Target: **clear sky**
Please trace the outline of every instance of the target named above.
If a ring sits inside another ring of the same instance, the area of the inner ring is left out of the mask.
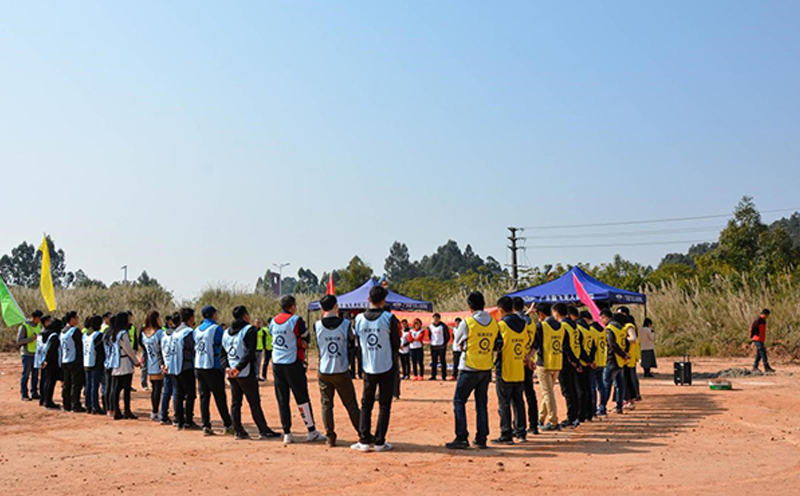
[[[380,273],[391,242],[405,241],[416,259],[452,238],[506,263],[506,227],[641,219],[728,213],[743,194],[753,195],[761,209],[798,207],[800,142],[800,1],[471,2],[461,1],[233,2],[4,2],[0,12],[0,163],[5,206],[0,241],[0,254],[24,240],[38,244],[44,230],[66,251],[68,267],[110,282],[121,277],[120,265],[127,264],[133,276],[145,269],[181,297],[192,297],[209,284],[224,282],[250,288],[272,263],[291,262],[290,273],[305,265],[318,273],[342,266],[356,253]],[[666,251],[684,251],[689,244],[527,250],[532,265],[609,261],[615,252],[644,263],[656,263]],[[592,236],[594,244],[713,239],[713,231],[630,238]],[[527,230],[527,246],[565,244],[547,231]],[[715,227],[725,220],[691,224]]]

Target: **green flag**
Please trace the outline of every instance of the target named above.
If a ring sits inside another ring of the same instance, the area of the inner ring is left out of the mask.
[[[0,277],[0,304],[2,312],[2,318],[8,327],[12,327],[24,323],[26,319],[23,313],[12,294],[11,294],[2,277]]]

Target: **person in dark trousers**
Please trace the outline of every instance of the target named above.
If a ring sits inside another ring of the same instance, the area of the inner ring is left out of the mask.
[[[236,306],[233,311],[234,321],[224,334],[220,351],[220,361],[231,387],[231,411],[234,434],[236,440],[246,440],[250,439],[249,433],[244,429],[241,418],[243,399],[246,398],[249,405],[252,417],[259,431],[260,441],[281,436],[269,428],[262,409],[256,367],[256,355],[258,335],[258,329],[250,324],[250,315],[245,306]]]
[[[114,413],[111,403],[112,394],[114,388],[111,361],[114,356],[114,349],[116,342],[109,337],[114,327],[116,319],[116,315],[111,315],[107,320],[104,314],[103,318],[104,322],[101,331],[103,334],[103,341],[105,349],[104,372],[104,379],[102,383],[102,395],[101,400],[108,416],[112,416]]]
[[[517,314],[513,313],[513,300],[507,296],[503,296],[497,302],[497,308],[500,319],[498,336],[493,346],[497,351],[495,362],[496,389],[501,432],[499,437],[492,442],[496,444],[510,445],[514,443],[514,438],[522,442],[526,441],[527,428],[526,409],[523,401],[525,370],[530,359],[531,339],[527,322]],[[512,425],[512,409],[513,411],[513,428]]]
[[[46,342],[43,336],[44,331],[52,319],[50,315],[44,315],[41,319],[40,323],[42,330],[37,336],[34,360],[34,365],[38,378],[38,382],[36,391],[38,392],[37,398],[40,406],[44,406],[44,396],[45,374],[42,368],[42,364],[44,361],[44,356],[46,349]]]
[[[603,378],[607,360],[607,346],[606,332],[602,324],[595,321],[590,313],[582,311],[581,316],[589,325],[594,343],[594,358],[595,368],[590,372],[591,400],[594,416],[598,416],[598,403],[603,386]]]
[[[319,372],[318,379],[321,396],[323,423],[325,427],[328,446],[332,447],[336,445],[337,437],[334,418],[334,398],[337,393],[347,411],[350,421],[357,433],[360,425],[360,412],[352,379],[349,374],[348,351],[348,335],[350,331],[350,321],[339,316],[337,301],[335,295],[326,295],[319,301],[323,312],[323,318],[315,324],[316,338],[319,350]]]
[[[355,333],[355,327],[351,328],[349,354],[350,372],[351,378],[355,379],[357,377],[362,380],[363,376],[363,360],[362,351]],[[354,312],[351,315],[351,321],[355,326],[355,318],[358,313]]]
[[[424,342],[425,331],[422,327],[422,321],[417,317],[413,322],[412,328],[410,332],[411,334],[410,350],[413,373],[413,380],[418,381],[423,380],[423,376],[425,375],[424,358]]]
[[[480,449],[486,449],[489,432],[488,411],[488,388],[491,381],[491,371],[493,367],[493,347],[499,332],[499,324],[485,309],[485,300],[481,292],[473,292],[466,300],[472,315],[463,320],[455,332],[455,338],[463,350],[458,378],[455,390],[453,402],[455,422],[455,440],[445,445],[449,449],[465,449],[469,447],[469,433],[467,427],[466,405],[469,398],[474,393],[476,413],[477,432],[473,444]]]
[[[115,317],[115,324],[106,334],[104,338],[114,344],[110,348],[112,355],[109,363],[112,368],[113,388],[111,396],[111,403],[114,413],[114,420],[129,419],[134,420],[138,418],[131,410],[131,400],[132,382],[135,369],[140,366],[140,361],[131,345],[129,329],[130,325],[130,317],[128,312],[120,312]],[[123,399],[123,412],[119,408],[120,395]]]
[[[285,295],[280,302],[283,312],[277,315],[270,324],[269,333],[272,337],[273,351],[273,371],[275,392],[278,403],[285,444],[290,444],[294,441],[291,431],[292,422],[290,404],[290,394],[293,394],[299,411],[308,431],[307,442],[325,441],[325,437],[316,429],[311,403],[309,398],[305,363],[310,334],[303,319],[296,314],[297,310],[296,301],[292,295]]]
[[[174,351],[172,343],[172,336],[180,320],[179,314],[175,314],[166,317],[166,321],[161,338],[162,368],[162,372],[164,376],[164,385],[162,393],[160,413],[160,425],[172,425],[172,421],[169,416],[169,407],[171,401],[173,403],[173,412],[176,404],[175,395],[177,378],[175,374],[171,372],[169,367],[170,361],[174,361],[172,358]]]
[[[40,310],[35,310],[31,315],[29,320],[25,322],[19,327],[16,340],[16,344],[19,348],[21,357],[22,367],[22,371],[20,381],[20,393],[22,401],[28,401],[40,398],[39,391],[39,369],[35,368],[34,365],[38,335],[42,332],[42,327],[41,320],[44,313]],[[30,380],[30,397],[28,385]]]
[[[524,393],[527,409],[528,428],[527,432],[535,435],[539,435],[538,424],[538,411],[539,411],[537,398],[534,386],[534,368],[525,366]],[[515,313],[527,323],[530,338],[529,343],[531,347],[533,346],[536,328],[529,315],[526,315],[524,301],[521,297],[514,297],[512,301]]]
[[[369,294],[369,309],[356,317],[356,333],[362,350],[364,363],[364,379],[359,426],[359,442],[351,445],[351,449],[363,452],[369,451],[382,452],[392,450],[392,445],[386,441],[391,412],[391,408],[397,373],[397,367],[400,344],[399,322],[395,316],[383,309],[388,292],[381,284],[371,287]],[[372,414],[376,397],[378,393],[379,413],[374,433],[372,429]]]
[[[591,329],[586,317],[591,321],[591,314],[587,311],[579,312],[574,307],[570,307],[569,313],[571,318],[575,321],[577,330],[580,334],[581,343],[581,350],[579,360],[582,370],[577,377],[579,404],[579,418],[580,422],[589,422],[595,417],[595,408],[592,401],[592,394],[591,377],[593,372],[596,368],[595,359],[596,348],[594,344],[594,340]]]
[[[105,350],[103,339],[103,335],[100,331],[102,324],[102,318],[98,315],[93,315],[88,320],[86,329],[87,333],[82,337],[83,343],[83,363],[85,375],[85,401],[88,414],[94,414],[105,415],[105,411],[100,403],[99,394],[100,385],[104,372]]]
[[[603,416],[607,415],[607,404],[611,396],[612,386],[617,392],[615,413],[623,414],[624,379],[622,375],[626,361],[630,358],[627,351],[629,346],[627,335],[623,330],[621,324],[615,320],[612,312],[608,309],[603,309],[600,315],[601,322],[605,327],[605,336],[607,344],[607,359],[603,377],[603,387],[601,391],[600,403],[597,414]]]
[[[81,393],[84,382],[84,373],[82,361],[83,353],[82,335],[78,327],[80,322],[76,311],[70,311],[64,316],[65,327],[60,338],[60,348],[61,354],[60,358],[62,373],[62,407],[64,411],[72,411],[78,413],[82,413],[86,411],[81,404]]]
[[[428,333],[430,340],[430,349],[432,365],[432,374],[429,380],[437,380],[437,370],[440,365],[441,368],[441,377],[444,382],[447,378],[447,370],[446,353],[447,345],[450,340],[450,331],[447,325],[441,321],[441,317],[439,313],[434,313],[432,317],[432,321],[428,328]]]
[[[576,328],[575,323],[569,316],[567,306],[563,303],[556,303],[552,309],[554,318],[560,322],[566,333],[566,346],[563,352],[563,366],[559,376],[559,382],[562,394],[565,400],[567,408],[567,418],[560,426],[574,428],[580,424],[579,417],[579,408],[580,400],[577,379],[578,374],[582,372],[579,362],[580,348],[580,334]]]
[[[229,413],[225,388],[225,377],[220,360],[220,349],[224,332],[222,327],[217,322],[217,309],[210,305],[206,305],[202,310],[203,322],[195,329],[193,334],[195,349],[194,367],[199,391],[200,405],[203,432],[205,436],[215,435],[211,425],[210,412],[210,401],[213,393],[216,406],[225,427],[225,434],[233,434],[234,430],[231,417]]]
[[[753,367],[753,371],[759,371],[759,363],[763,361],[765,372],[775,372],[769,364],[766,347],[766,338],[767,322],[770,316],[770,309],[764,308],[756,320],[751,324],[750,333],[750,337],[752,342],[755,347],[756,351],[755,361]]]
[[[453,381],[457,381],[461,354],[462,352],[454,337],[453,336],[452,343],[452,358],[453,356],[452,364],[453,362],[452,374],[451,376]],[[459,327],[462,320],[460,317],[457,317],[454,322],[453,331],[452,335],[455,335],[455,330]]]
[[[168,369],[176,376],[175,419],[178,430],[198,430],[201,428],[193,421],[196,395],[196,384],[194,370],[194,359],[195,351],[194,347],[193,330],[195,323],[195,314],[193,309],[187,307],[180,310],[180,324],[173,334],[171,341],[172,349],[171,362]]]
[[[145,322],[140,337],[140,342],[143,353],[142,368],[146,369],[147,375],[151,386],[150,396],[151,406],[150,421],[161,421],[160,409],[164,387],[165,377],[163,370],[163,357],[161,346],[163,335],[163,323],[160,315],[158,311],[152,310],[146,315]]]
[[[268,331],[268,325],[262,329],[263,349],[263,362],[261,366],[261,372],[260,378],[262,381],[266,381],[268,368],[272,357],[272,352],[273,348],[272,343],[272,339]],[[272,318],[267,318],[266,321],[267,323],[271,322]]]
[[[409,347],[411,339],[410,334],[410,330],[407,319],[403,319],[401,322],[400,339],[401,339],[399,351],[399,356],[401,367],[401,376],[403,380],[408,380],[410,377],[410,347]]]
[[[56,384],[61,375],[61,370],[59,366],[60,350],[60,335],[64,325],[60,319],[52,319],[43,332],[42,335],[45,345],[42,355],[43,359],[41,369],[45,376],[42,407],[52,410],[56,410],[60,409],[60,405],[54,403],[53,398]]]

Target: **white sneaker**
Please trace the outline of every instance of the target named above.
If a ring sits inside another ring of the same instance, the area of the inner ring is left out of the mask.
[[[359,443],[352,444],[350,448],[357,451],[363,452],[367,452],[371,450],[372,448],[370,445],[361,443],[362,442],[357,442]]]
[[[374,447],[374,451],[377,452],[392,451],[393,447],[390,443],[386,442],[382,445],[375,445]]]
[[[283,443],[288,445],[293,443],[293,436],[290,432],[289,434],[284,434],[283,439]]]
[[[310,432],[309,431],[306,442],[325,441],[328,439],[317,430],[315,430]]]

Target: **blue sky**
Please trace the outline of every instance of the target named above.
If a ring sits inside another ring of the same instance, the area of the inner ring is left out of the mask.
[[[193,297],[205,286],[222,282],[249,287],[273,263],[291,261],[290,273],[305,265],[318,273],[343,266],[358,253],[379,272],[393,240],[405,241],[416,259],[452,238],[506,262],[506,226],[580,223],[725,213],[746,193],[763,209],[797,207],[800,148],[800,3],[796,2],[354,2],[6,2],[0,16],[0,159],[6,206],[0,248],[3,254],[24,239],[36,243],[46,230],[67,253],[68,266],[109,282],[120,277],[123,263],[136,275],[145,268],[180,297]],[[527,250],[532,265],[607,261],[616,253],[644,263],[656,263],[665,252],[686,250],[680,245]],[[713,232],[591,240],[594,244],[712,239]],[[565,244],[547,231],[528,230],[528,246]],[[715,227],[722,220],[691,224]]]

